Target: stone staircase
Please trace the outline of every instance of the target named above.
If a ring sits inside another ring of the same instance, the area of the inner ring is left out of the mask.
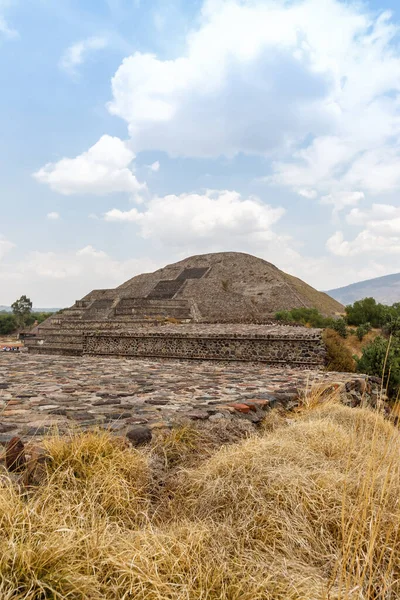
[[[157,282],[146,296],[140,297],[131,297],[118,294],[115,290],[102,289],[94,290],[82,299],[75,302],[73,306],[52,317],[36,328],[34,338],[26,338],[25,345],[31,353],[44,354],[80,355],[83,351],[83,337],[85,333],[111,333],[121,331],[131,331],[140,326],[146,326],[160,319],[175,319],[180,322],[188,323],[202,320],[195,301],[174,297],[185,288],[189,281],[207,276],[209,267],[194,267],[184,269],[175,279],[164,279]]]
[[[119,298],[115,299],[97,299],[90,301],[78,301],[75,305],[59,314],[49,318],[35,329],[36,336],[25,340],[25,345],[32,354],[82,355],[83,350],[83,334],[89,332],[113,332],[133,330],[139,326],[150,324],[160,318],[170,318],[190,323],[192,317],[190,304],[185,300],[166,300],[143,298]]]
[[[128,316],[136,320],[145,320],[148,318],[165,317],[169,317],[181,320],[191,320],[192,318],[189,302],[185,300],[170,299],[170,300],[147,298],[122,298],[114,308],[114,313],[115,317]]]

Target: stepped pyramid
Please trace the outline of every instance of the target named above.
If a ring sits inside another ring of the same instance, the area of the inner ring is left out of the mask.
[[[94,290],[69,308],[45,321],[36,330],[37,338],[25,341],[31,352],[45,353],[82,354],[83,334],[93,332],[125,332],[151,325],[158,319],[171,318],[186,323],[267,323],[277,311],[299,307],[314,307],[327,316],[343,312],[343,306],[327,295],[316,290],[299,279],[285,273],[269,262],[244,253],[226,252],[193,256],[149,274],[144,274],[134,277],[115,289]]]

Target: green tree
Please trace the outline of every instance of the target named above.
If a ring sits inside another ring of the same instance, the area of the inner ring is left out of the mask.
[[[14,315],[7,313],[3,313],[5,314],[0,314],[0,335],[7,335],[14,332],[17,328],[17,324]]]
[[[371,297],[358,301],[351,305],[346,306],[346,319],[348,324],[356,326],[366,323],[370,323],[372,327],[378,328],[382,326],[387,320],[390,308],[382,304],[377,303],[375,299]]]
[[[382,377],[390,395],[394,397],[398,394],[400,387],[400,338],[397,336],[387,339],[379,335],[377,338],[364,347],[361,358],[357,360],[357,371],[359,372]]]
[[[32,311],[32,302],[27,296],[23,295],[11,305],[12,310],[17,323],[18,327],[22,327],[26,325],[30,315]]]
[[[383,333],[387,335],[393,334],[400,334],[400,316],[395,316],[395,314],[391,313],[390,313],[388,319],[382,329]]]

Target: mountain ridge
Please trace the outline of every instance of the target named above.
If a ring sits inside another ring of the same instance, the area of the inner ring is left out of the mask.
[[[351,304],[358,300],[368,297],[373,297],[378,302],[390,305],[396,302],[400,302],[400,272],[391,274],[358,282],[342,287],[329,290],[326,293],[343,304]]]

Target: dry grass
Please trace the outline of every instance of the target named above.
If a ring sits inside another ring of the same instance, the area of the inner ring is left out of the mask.
[[[360,358],[361,357],[363,348],[371,342],[377,337],[382,334],[381,329],[373,329],[367,333],[361,342],[355,334],[351,335],[344,339],[344,343],[353,355],[355,355]]]
[[[259,435],[213,451],[202,433],[195,433],[189,428],[174,432],[148,450],[139,451],[124,447],[106,434],[75,435],[71,440],[57,438],[46,441],[49,458],[45,483],[34,490],[20,490],[5,477],[0,482],[0,598],[6,600],[72,599],[77,600],[354,600],[390,600],[400,597],[400,440],[397,428],[369,409],[348,409],[327,398],[320,406],[312,402],[289,422],[281,415],[268,421]],[[151,493],[153,455],[163,456],[176,478],[173,497],[154,499]]]

